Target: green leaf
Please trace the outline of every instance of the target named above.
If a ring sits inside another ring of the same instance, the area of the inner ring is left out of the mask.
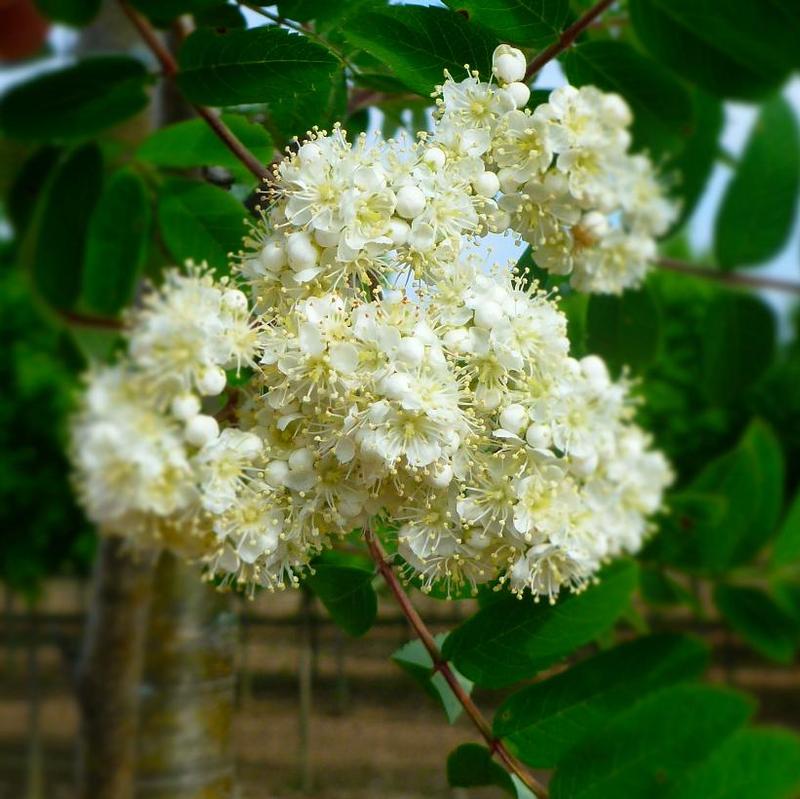
[[[775,541],[772,556],[772,564],[777,567],[796,563],[800,560],[800,490],[798,490],[783,521]]]
[[[165,27],[182,14],[191,14],[205,11],[220,4],[220,0],[130,0],[132,5],[159,27]]]
[[[751,728],[738,731],[729,737],[707,760],[688,772],[670,795],[670,799],[741,799],[746,796],[755,799],[792,799],[800,793],[800,739],[789,731],[776,729]]]
[[[776,97],[763,106],[732,180],[727,188],[716,220],[715,231],[715,255],[721,266],[726,269],[763,263],[779,252],[789,236],[796,218],[797,201],[800,190],[800,131],[792,109],[782,97]]]
[[[82,304],[102,315],[116,315],[132,300],[147,257],[150,239],[151,213],[150,199],[144,181],[131,169],[122,169],[114,174],[107,183],[89,224],[87,245],[83,270]]]
[[[336,122],[340,122],[345,118],[347,110],[347,87],[344,74],[340,71],[334,74],[327,82],[295,95],[288,93],[284,96],[273,101],[269,105],[270,122],[284,140],[289,141],[296,135],[303,137],[307,131],[316,126],[322,129],[329,129]]]
[[[199,262],[205,260],[221,274],[227,271],[230,253],[239,250],[246,231],[244,219],[246,210],[232,195],[215,186],[184,179],[175,178],[165,181],[159,192],[157,215],[162,238],[168,249],[177,262],[181,264],[189,258]]]
[[[421,685],[427,693],[439,702],[443,708],[451,725],[461,715],[463,708],[441,672],[433,672],[433,661],[421,641],[417,639],[409,642],[393,653],[392,660]],[[450,667],[460,684],[469,695],[472,691],[473,683],[458,672],[456,668]],[[441,647],[447,636],[446,632],[435,637],[437,644]]]
[[[625,365],[636,371],[641,371],[657,357],[660,346],[660,311],[652,292],[647,286],[637,291],[627,291],[620,296],[602,295],[593,295],[589,298],[586,327],[586,349],[603,357],[613,374],[619,374]]]
[[[710,401],[724,407],[754,384],[772,362],[776,344],[776,328],[773,314],[767,305],[754,295],[724,291],[716,293],[707,307],[702,342],[703,383]]]
[[[101,193],[102,181],[102,157],[96,144],[87,144],[65,155],[53,172],[39,201],[22,246],[22,261],[29,269],[38,293],[52,306],[59,309],[70,309],[79,297],[87,232],[92,212]]]
[[[23,162],[10,187],[6,199],[6,212],[17,236],[21,236],[29,222],[34,211],[39,198],[48,178],[59,161],[62,153],[58,148],[46,145],[36,150]]]
[[[662,570],[655,568],[642,568],[640,572],[640,582],[639,586],[642,597],[648,604],[656,606],[674,606],[684,604],[699,612],[699,605],[695,596],[686,588]]]
[[[758,419],[751,423],[734,449],[711,462],[697,477],[684,495],[689,504],[681,506],[680,497],[672,498],[671,503],[677,510],[676,524],[671,531],[669,547],[662,547],[661,554],[665,560],[683,568],[718,573],[750,560],[767,542],[774,532],[779,517],[783,493],[784,471],[783,457],[780,445],[769,427]],[[692,507],[699,499],[699,508]]]
[[[147,138],[136,152],[138,158],[161,167],[186,168],[217,166],[224,167],[242,181],[253,181],[250,173],[202,119],[197,118],[170,125],[157,131]],[[271,162],[273,155],[273,142],[268,132],[261,126],[240,115],[224,114],[222,120],[242,143],[265,164]]]
[[[235,6],[219,3],[212,5],[207,8],[200,9],[194,13],[195,24],[199,27],[228,28],[247,28],[247,22],[240,8]]]
[[[280,16],[302,22],[315,21],[317,31],[322,27],[328,27],[353,14],[362,13],[365,8],[384,6],[384,0],[282,0],[277,4]]]
[[[494,735],[507,741],[518,756],[531,767],[552,768],[582,738],[594,732],[609,720],[652,691],[677,682],[694,678],[706,669],[708,658],[707,648],[697,640],[683,636],[664,634],[634,640],[587,659],[556,676],[522,689],[507,699],[496,712],[493,729]]]
[[[800,586],[795,579],[790,578],[788,579],[779,579],[774,581],[771,586],[771,591],[776,602],[784,612],[794,620],[798,624],[800,624]]]
[[[209,28],[198,29],[187,38],[179,53],[180,69],[178,83],[185,95],[193,102],[215,106],[268,102],[302,95],[327,88],[339,66],[337,60],[329,51],[301,35],[292,34],[274,25],[257,28],[219,32]]]
[[[508,595],[485,607],[453,631],[448,637],[443,648],[443,657],[453,662],[460,672],[481,686],[498,688],[532,676],[608,630],[627,606],[638,579],[636,565],[628,561],[618,561],[601,572],[599,583],[580,593],[563,596],[553,605],[543,602],[535,602],[527,596],[521,599]]]
[[[0,99],[0,129],[7,137],[38,141],[73,140],[92,136],[133,115],[144,107],[148,101],[145,88],[148,78],[144,65],[135,59],[120,55],[87,58],[73,66],[41,75],[14,87]]]
[[[572,48],[563,58],[563,65],[569,81],[576,85],[594,84],[602,90],[617,92],[627,100],[635,116],[632,129],[635,145],[649,148],[656,155],[669,151],[678,151],[683,147],[684,130],[692,128],[693,108],[691,97],[682,84],[660,64],[640,54],[624,41],[591,41]]]
[[[351,636],[360,636],[367,632],[374,623],[377,613],[377,596],[372,586],[373,571],[350,566],[342,566],[322,563],[315,566],[314,571],[305,578],[305,582],[326,608],[334,621]]]
[[[655,59],[673,69],[684,78],[710,93],[723,97],[751,99],[761,96],[780,85],[797,57],[798,25],[788,24],[773,2],[758,0],[728,0],[722,4],[715,0],[630,0],[630,14],[635,34]]]
[[[673,230],[677,230],[691,215],[702,195],[715,164],[719,150],[719,141],[724,120],[721,101],[696,90],[693,94],[694,118],[693,127],[680,154],[668,160],[663,169],[664,175],[674,175],[677,179],[672,193],[681,201],[680,215],[673,226]]]
[[[747,720],[752,710],[750,701],[735,692],[698,685],[679,685],[667,688],[636,703],[626,712],[615,717],[601,729],[582,741],[563,758],[550,785],[552,799],[606,799],[616,795],[628,799],[660,799],[666,796],[687,768],[701,761]]]
[[[83,26],[92,21],[99,12],[102,0],[36,0],[36,4],[43,15],[52,20],[76,27]]]
[[[753,535],[741,541],[734,555],[744,562],[757,551],[763,543],[765,537],[770,537],[775,534],[783,506],[786,470],[781,443],[770,426],[760,419],[755,419],[748,427],[743,436],[741,446],[753,452],[758,471],[758,478],[760,482],[759,499],[756,511],[756,522]]]
[[[487,80],[491,74],[491,57],[497,42],[493,35],[479,26],[467,22],[461,15],[444,8],[410,6],[392,6],[379,11],[369,11],[349,18],[344,25],[344,32],[350,42],[386,64],[407,87],[424,96],[429,96],[435,87],[444,81],[443,71],[447,68],[457,80],[464,75],[464,65],[468,63],[471,69],[478,69]]]
[[[453,787],[470,787],[495,786],[500,788],[513,797],[519,797],[510,775],[504,768],[494,761],[488,749],[480,744],[470,743],[459,745],[447,758],[447,775],[449,785]]]
[[[661,519],[659,535],[646,546],[645,557],[689,571],[703,571],[708,560],[716,564],[718,552],[715,547],[715,536],[730,512],[730,503],[722,493],[696,491],[690,486],[686,490],[668,497],[669,513]]]
[[[743,640],[758,652],[766,657],[781,663],[791,663],[800,637],[800,625],[780,608],[770,596],[760,589],[719,584],[714,589],[714,601],[719,611]]]
[[[569,13],[569,0],[444,0],[451,9],[466,15],[470,21],[484,26],[496,34],[501,41],[519,45],[528,48],[541,48],[554,40],[563,29]]]

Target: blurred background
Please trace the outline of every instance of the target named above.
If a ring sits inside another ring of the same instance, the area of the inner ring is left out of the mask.
[[[108,758],[119,756],[101,730],[124,710],[112,684],[135,672],[139,717],[134,760],[124,765],[135,773],[136,796],[149,799],[217,797],[466,797],[448,787],[443,764],[450,749],[473,735],[464,719],[444,724],[442,710],[389,655],[413,636],[397,610],[382,594],[377,623],[366,639],[352,639],[332,624],[321,604],[307,591],[257,596],[253,601],[220,593],[198,580],[198,570],[164,554],[133,558],[113,542],[101,543],[73,501],[65,452],[65,424],[79,376],[89,360],[108,351],[108,330],[65,325],[33,288],[25,263],[26,233],[57,152],[6,136],[0,143],[0,570],[3,597],[0,618],[0,799],[72,799],[88,774],[100,775]],[[795,664],[800,625],[800,594],[794,580],[767,571],[754,548],[751,561],[738,565],[750,581],[739,605],[721,602],[673,540],[688,529],[723,528],[735,506],[711,521],[698,495],[723,490],[732,495],[762,494],[779,485],[778,507],[763,538],[800,524],[800,506],[794,498],[800,474],[800,356],[796,293],[768,290],[743,293],[710,281],[664,271],[649,280],[647,310],[660,318],[658,340],[635,370],[644,402],[639,417],[674,463],[679,474],[672,511],[643,559],[641,596],[628,625],[699,632],[714,648],[713,680],[744,688],[759,697],[759,719],[800,729],[800,668]],[[22,81],[94,52],[127,51],[153,63],[115,3],[105,4],[94,22],[80,30],[60,24],[57,1],[0,0],[0,94]],[[669,257],[711,264],[716,213],[759,116],[756,103],[727,100],[710,171],[690,217],[664,246]],[[169,89],[158,88],[152,106],[111,129],[103,147],[131,152],[156,125],[184,118],[188,109]],[[356,124],[388,133],[427,125],[431,102],[402,96],[367,109]],[[715,485],[709,470],[741,460],[765,429],[782,465],[776,470],[749,468]],[[791,233],[777,252],[749,273],[800,281],[800,227],[795,214]],[[472,611],[471,602],[443,602],[416,594],[414,600],[435,631],[451,628]],[[602,350],[603,339],[584,330],[586,309],[567,299],[571,320],[584,336],[574,340],[577,349]],[[555,61],[538,76],[536,88],[554,88],[565,80]],[[507,238],[487,243],[498,260],[522,255]],[[793,78],[780,90],[796,112],[800,107],[800,80]],[[265,23],[260,11],[228,5],[249,24]],[[48,206],[56,214],[75,201],[67,191]],[[640,318],[621,331],[635,340],[648,325]],[[626,37],[625,5],[620,3],[616,36]],[[179,256],[173,251],[151,257],[153,269]],[[504,697],[477,694],[477,701],[490,709]],[[637,354],[626,351],[610,359],[630,360]],[[95,722],[81,732],[81,715]]]

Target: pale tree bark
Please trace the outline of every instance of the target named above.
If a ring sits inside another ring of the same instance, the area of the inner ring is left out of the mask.
[[[138,762],[135,796],[139,799],[231,799],[234,791],[234,766],[232,736],[235,684],[235,657],[238,635],[231,595],[223,594],[201,579],[200,569],[164,552],[157,565],[150,609],[143,679],[140,692]]]
[[[86,626],[77,683],[81,722],[78,799],[230,799],[234,790],[231,728],[233,715],[233,666],[236,650],[235,619],[228,600],[202,581],[199,568],[187,566],[168,554],[133,555],[118,539],[102,538],[94,568],[94,589]],[[82,53],[139,49],[146,56],[137,34],[116,3],[107,3],[98,21],[82,33],[77,49]],[[114,136],[134,145],[152,130],[155,119],[162,124],[186,116],[185,105],[169,85],[161,81],[152,108],[114,129]]]
[[[77,673],[77,693],[80,715],[80,734],[78,744],[78,799],[133,799],[136,758],[136,737],[138,694],[153,572],[156,556],[154,552],[134,553],[118,539],[101,538],[93,570],[93,586]],[[92,26],[82,30],[75,49],[80,54],[129,50],[137,45],[138,39],[114,3],[107,3]],[[142,140],[152,130],[152,115],[145,111],[115,128],[112,135],[119,140],[134,143]]]
[[[138,695],[147,625],[148,609],[153,582],[154,556],[150,553],[130,553],[120,539],[105,538],[101,540],[94,570],[93,592],[84,635],[84,643],[77,676],[77,690],[81,719],[81,729],[78,758],[78,799],[132,799],[136,761],[136,738]]]

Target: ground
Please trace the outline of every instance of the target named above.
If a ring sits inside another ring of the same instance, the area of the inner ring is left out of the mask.
[[[319,799],[463,799],[496,796],[496,791],[455,792],[447,787],[445,768],[447,754],[460,743],[477,740],[474,731],[463,718],[450,727],[439,709],[387,656],[410,637],[408,629],[389,604],[381,607],[381,624],[359,641],[347,639],[319,617],[307,753],[303,756],[297,665],[306,649],[302,629],[291,622],[298,610],[296,594],[277,598],[266,596],[244,608],[250,621],[240,639],[239,654],[241,664],[237,711],[234,718],[237,775],[240,785],[239,799],[286,799],[309,796]],[[29,651],[17,625],[15,636],[6,632],[2,689],[0,693],[0,799],[71,799],[78,716],[69,691],[69,661],[77,639],[77,617],[82,594],[73,586],[61,583],[52,585],[41,611],[44,615],[36,657],[42,696],[40,716],[41,752],[30,746]],[[800,726],[800,669],[769,666],[736,644],[718,629],[706,631],[717,646],[712,678],[759,694],[761,719]],[[426,614],[454,624],[457,605],[427,601]],[[475,697],[488,714],[501,696],[479,693]],[[44,792],[26,794],[30,776],[42,773]],[[142,799],[178,796],[172,790],[141,793]],[[301,790],[304,761],[310,790]]]

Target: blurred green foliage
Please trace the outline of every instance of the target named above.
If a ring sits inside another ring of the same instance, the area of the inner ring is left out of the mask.
[[[75,501],[68,478],[69,469],[65,453],[64,425],[76,386],[75,365],[80,360],[67,333],[54,327],[36,304],[23,276],[10,266],[8,253],[4,253],[0,277],[0,345],[4,353],[0,366],[0,490],[0,579],[30,599],[34,598],[44,577],[57,572],[85,573],[90,564],[94,549],[94,536]]]

